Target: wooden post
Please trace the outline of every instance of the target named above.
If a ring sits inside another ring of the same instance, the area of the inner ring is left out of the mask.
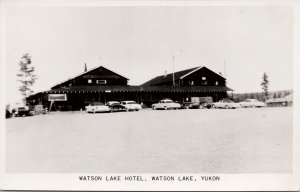
[[[50,102],[49,113],[51,111],[54,101],[52,101]]]

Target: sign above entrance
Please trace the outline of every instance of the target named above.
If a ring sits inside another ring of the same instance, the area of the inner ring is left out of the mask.
[[[67,95],[65,94],[49,94],[48,97],[48,101],[67,101]]]

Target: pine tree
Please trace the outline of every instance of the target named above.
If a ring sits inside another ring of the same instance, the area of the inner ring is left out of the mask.
[[[269,83],[268,76],[265,72],[263,75],[263,80],[261,84],[263,92],[263,99],[264,101],[268,99],[269,97]]]
[[[17,72],[18,79],[19,77],[18,81],[22,84],[19,87],[19,89],[21,93],[24,97],[24,102],[25,106],[27,104],[26,99],[27,96],[33,92],[30,87],[34,84],[36,79],[37,79],[36,75],[34,73],[35,70],[33,66],[32,67],[31,56],[27,53],[21,57],[21,61],[19,63],[20,68],[18,74]]]

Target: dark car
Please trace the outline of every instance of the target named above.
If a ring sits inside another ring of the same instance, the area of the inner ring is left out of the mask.
[[[28,116],[32,115],[30,112],[29,108],[26,106],[24,107],[16,107],[16,108],[12,110],[13,115],[16,116]]]
[[[121,105],[120,102],[114,101],[108,101],[106,105],[110,107],[111,111],[126,111],[126,110],[125,106]]]

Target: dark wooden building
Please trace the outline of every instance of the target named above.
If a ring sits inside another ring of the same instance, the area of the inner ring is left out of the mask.
[[[65,95],[66,100],[54,102],[56,110],[81,110],[91,103],[96,102],[101,102],[105,103],[109,101],[133,100],[148,106],[164,98],[170,98],[176,101],[182,102],[185,98],[190,97],[211,96],[215,102],[216,101],[227,97],[227,91],[233,91],[226,86],[226,79],[220,75],[212,71],[205,67],[197,67],[156,77],[139,86],[128,86],[128,78],[114,72],[102,66],[100,66],[69,79],[54,86],[50,90],[38,93],[29,97],[27,99],[30,104],[42,104],[46,106],[50,106],[49,96]]]

